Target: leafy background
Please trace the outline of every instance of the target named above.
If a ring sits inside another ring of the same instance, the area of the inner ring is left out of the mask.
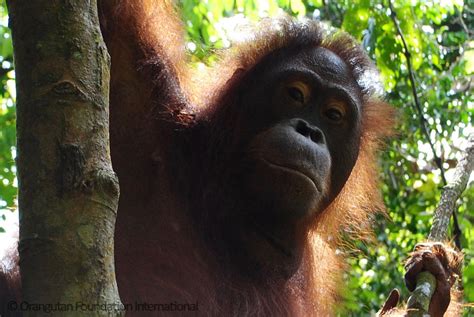
[[[390,141],[381,161],[382,189],[389,217],[375,218],[375,238],[372,244],[359,244],[349,261],[350,269],[346,276],[345,299],[338,312],[339,316],[366,316],[375,313],[391,289],[396,287],[402,290],[402,296],[406,299],[408,295],[403,285],[403,261],[416,243],[426,239],[443,184],[441,174],[422,128],[419,114],[416,110],[403,47],[390,14],[388,1],[362,0],[355,1],[343,0],[180,0],[187,33],[187,47],[195,64],[212,64],[215,59],[214,50],[228,47],[242,36],[241,25],[266,17],[286,13],[296,17],[320,20],[332,27],[343,29],[359,40],[380,71],[388,101],[399,109],[401,118],[397,136]],[[448,180],[464,146],[467,135],[473,132],[474,100],[472,95],[474,74],[474,0],[452,1],[396,0],[393,5],[409,48],[415,77],[415,82],[429,136]],[[12,50],[10,32],[7,26],[7,13],[4,0],[0,1],[0,231],[14,231],[15,205],[17,186],[15,175],[15,94]],[[474,186],[469,186],[458,205],[459,226],[462,232],[461,242],[465,256],[463,280],[466,303],[474,303]],[[0,246],[10,236],[6,233],[0,233]],[[474,314],[474,309],[466,307],[464,315]]]

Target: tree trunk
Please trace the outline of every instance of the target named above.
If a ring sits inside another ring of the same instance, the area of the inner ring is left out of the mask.
[[[17,92],[17,162],[19,187],[20,239],[19,246],[22,293],[24,302],[54,305],[57,315],[65,315],[63,310],[81,312],[88,316],[99,315],[121,314],[122,310],[115,279],[113,238],[119,192],[118,181],[112,169],[109,150],[108,96],[110,60],[100,32],[97,11],[97,1],[47,0],[8,0],[8,6],[14,46]],[[27,314],[37,314],[32,307],[23,307]]]

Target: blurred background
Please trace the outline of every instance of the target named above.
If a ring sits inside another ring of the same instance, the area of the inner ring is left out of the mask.
[[[245,26],[259,19],[284,13],[297,17],[322,21],[329,29],[336,28],[348,32],[361,43],[380,71],[385,98],[400,111],[400,119],[397,136],[390,140],[380,162],[383,194],[388,216],[374,218],[375,226],[374,240],[369,243],[360,242],[351,252],[349,273],[345,277],[344,299],[338,309],[339,316],[367,316],[377,311],[392,288],[401,288],[404,301],[409,295],[403,284],[403,262],[416,243],[425,240],[431,227],[433,213],[439,201],[441,189],[453,176],[453,169],[467,143],[465,138],[473,132],[474,108],[474,0],[435,1],[411,0],[359,0],[180,0],[187,37],[186,47],[190,54],[194,67],[215,62],[214,50],[228,47],[246,38]],[[12,46],[5,0],[0,0],[0,254],[15,243],[18,219],[16,208],[17,185],[15,162],[15,73],[13,67]],[[451,238],[455,227],[459,228],[458,240],[465,254],[463,274],[465,303],[474,303],[474,187],[471,182],[457,205],[457,226],[451,225]],[[474,308],[466,307],[464,316],[474,315]],[[409,51],[409,66],[400,32]],[[414,101],[414,93],[419,98],[418,108]],[[396,20],[401,30],[396,29]],[[415,81],[410,81],[410,72]]]

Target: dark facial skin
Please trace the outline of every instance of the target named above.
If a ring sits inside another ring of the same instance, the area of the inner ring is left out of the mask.
[[[276,173],[256,170],[250,186],[255,189],[260,197],[264,196],[269,200],[277,200],[272,213],[295,219],[314,215],[329,203],[340,190],[347,179],[358,155],[361,103],[358,97],[359,91],[356,83],[349,69],[339,57],[327,49],[319,48],[305,52],[301,52],[288,62],[282,62],[274,66],[271,71],[264,73],[261,83],[267,83],[262,90],[256,86],[256,96],[262,96],[254,107],[264,110],[267,115],[271,113],[272,121],[260,131],[256,131],[255,136],[250,143],[249,151],[258,153],[255,158],[265,161],[264,165]],[[273,182],[275,177],[282,173],[286,175],[283,182]],[[275,166],[285,167],[284,171]]]
[[[323,47],[298,52],[290,57],[286,54],[276,54],[260,64],[242,83],[239,96],[240,118],[234,132],[239,138],[235,141],[231,153],[242,153],[234,164],[242,166],[234,179],[241,203],[240,214],[243,224],[235,225],[237,233],[230,230],[228,234],[233,242],[228,249],[240,254],[237,258],[247,258],[243,265],[254,269],[258,267],[288,276],[293,273],[301,258],[303,241],[307,232],[307,227],[330,203],[342,189],[357,159],[359,146],[361,109],[360,90],[349,68],[341,58]]]

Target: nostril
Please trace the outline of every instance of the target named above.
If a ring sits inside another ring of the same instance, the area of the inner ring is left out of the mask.
[[[306,121],[302,120],[298,120],[296,124],[295,130],[302,135],[311,139],[313,142],[318,143],[323,143],[325,142],[323,133],[322,132],[319,128],[309,125]]]
[[[311,132],[309,127],[307,123],[305,121],[299,120],[296,125],[296,128],[295,128],[297,132],[306,137],[310,137]]]
[[[317,128],[313,128],[315,129],[311,129],[311,133],[310,136],[311,140],[315,142],[316,143],[325,143],[323,134],[321,130]]]

